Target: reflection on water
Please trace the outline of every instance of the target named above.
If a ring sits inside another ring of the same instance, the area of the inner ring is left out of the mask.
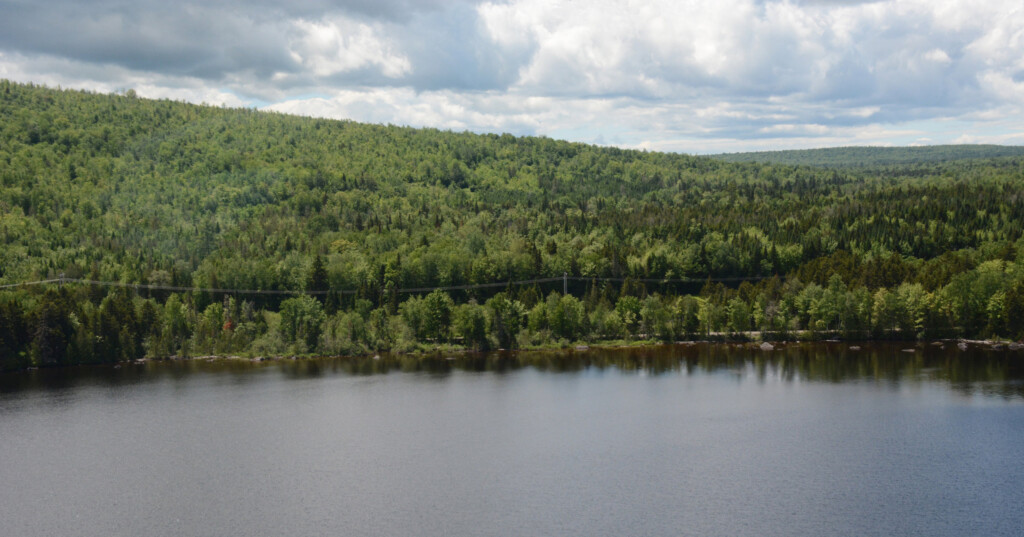
[[[1021,535],[1024,472],[1019,463],[1024,437],[1024,353],[934,345],[864,344],[785,344],[768,351],[753,345],[703,344],[581,351],[477,353],[268,361],[192,360],[30,371],[0,377],[0,536],[221,535],[935,535]]]
[[[300,380],[340,374],[357,376],[385,374],[390,372],[423,373],[441,378],[455,371],[502,373],[527,368],[553,373],[609,369],[653,375],[730,373],[743,380],[764,381],[770,377],[790,382],[830,382],[872,381],[899,384],[943,381],[960,393],[1024,399],[1024,351],[992,350],[980,345],[961,350],[954,344],[866,343],[799,343],[777,344],[769,351],[750,344],[695,343],[641,347],[546,351],[497,351],[493,352],[415,355],[387,354],[376,357],[330,357],[292,360],[288,359],[258,362],[236,359],[202,359],[28,371],[0,375],[0,392],[42,389],[53,392],[87,383],[114,386],[168,379],[183,380],[196,373],[227,373],[240,384],[254,380],[253,373],[279,372],[284,378]]]

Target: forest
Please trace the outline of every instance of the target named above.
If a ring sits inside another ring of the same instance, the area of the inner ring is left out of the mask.
[[[752,162],[829,167],[904,167],[973,159],[988,159],[1002,157],[1024,157],[1024,147],[1020,146],[979,145],[942,145],[907,147],[867,147],[863,146],[792,150],[733,153],[714,155],[715,158],[729,162]]]
[[[138,98],[132,90],[109,95],[0,81],[0,370],[207,355],[345,355],[454,349],[532,348],[609,341],[756,338],[930,339],[934,338],[1024,338],[1024,156],[1019,148],[944,146],[910,159],[912,152],[856,152],[840,166],[808,162],[731,162],[718,158],[637,151],[505,134],[477,134],[359,123]],[[34,285],[20,284],[62,278],[82,280]]]

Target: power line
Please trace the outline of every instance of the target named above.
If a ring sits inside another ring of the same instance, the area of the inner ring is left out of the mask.
[[[408,288],[396,289],[395,292],[402,293],[407,293],[430,292],[436,290],[466,290],[478,288],[490,288],[515,285],[527,285],[539,283],[548,283],[562,280],[562,277],[546,278],[501,282],[478,284],[471,284],[454,286],[438,287]]]
[[[452,291],[549,283],[563,281],[563,291],[567,291],[568,280],[588,282],[627,282],[664,284],[683,283],[757,281],[769,278],[762,276],[735,277],[681,278],[668,278],[664,279],[648,278],[596,277],[571,276],[564,276],[511,281],[447,286],[383,289],[397,293],[425,293],[437,290]],[[237,289],[219,288],[208,288],[136,283],[103,281],[77,278],[69,278],[62,275],[58,278],[0,285],[0,289],[8,289],[40,285],[74,283],[99,286],[129,288],[137,290],[164,291],[222,294],[287,295],[326,295],[332,292],[343,295],[350,295],[358,293],[353,289],[332,291],[324,290]]]
[[[233,294],[258,294],[281,295],[291,295],[312,294],[321,295],[329,293],[329,291],[317,290],[306,291],[288,290],[263,290],[189,287],[151,284],[99,281],[74,278],[64,278],[56,281],[67,283],[78,283],[101,286],[131,288],[138,289],[189,292],[199,292]],[[354,289],[353,290],[339,291],[339,293],[348,294],[355,293]]]
[[[40,285],[44,284],[53,283],[59,283],[62,281],[59,277],[58,279],[53,279],[34,281],[0,285],[0,289],[7,289],[28,286]]]
[[[666,278],[662,279],[652,278],[610,277],[580,277],[568,277],[569,280],[580,281],[602,281],[623,282],[627,281],[641,283],[655,283],[659,284],[682,283],[721,282],[759,281],[771,278],[773,276],[748,276],[726,277],[690,278]]]

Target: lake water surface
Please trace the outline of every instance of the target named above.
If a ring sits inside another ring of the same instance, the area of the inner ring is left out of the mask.
[[[847,344],[788,345],[770,352],[742,346],[699,345],[641,349],[369,359],[325,359],[273,362],[197,361],[35,371],[0,375],[0,536],[274,535],[1021,535],[1024,517],[1024,353],[933,346],[869,345],[852,352]]]

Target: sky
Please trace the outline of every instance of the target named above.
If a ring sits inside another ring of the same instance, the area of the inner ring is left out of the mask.
[[[110,93],[134,89],[140,96],[369,122],[462,131],[540,135],[571,141],[694,154],[857,145],[919,145],[957,143],[1024,144],[1024,3],[1019,0],[647,0],[246,0],[0,0],[0,79]]]

